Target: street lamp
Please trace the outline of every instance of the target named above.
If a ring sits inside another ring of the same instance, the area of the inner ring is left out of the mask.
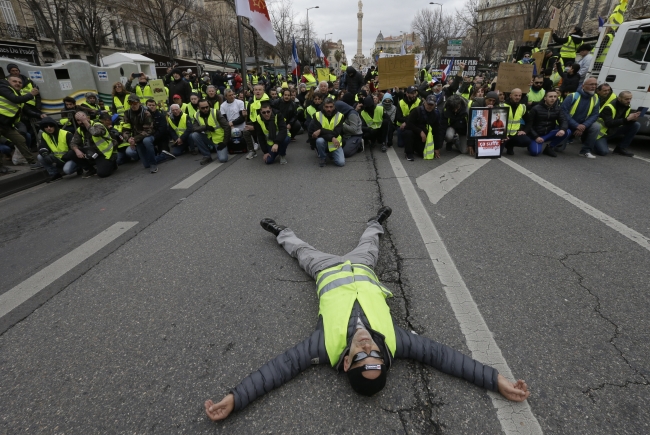
[[[439,3],[433,2],[428,3],[431,5],[437,5],[441,7],[441,15],[442,13],[442,9],[443,5]]]
[[[311,64],[311,50],[309,38],[310,37],[309,20],[309,15],[308,13],[310,9],[314,9],[319,8],[319,6],[315,6],[315,7],[306,8],[307,12],[307,46],[309,55],[308,64]]]
[[[326,33],[325,36],[324,41],[327,41],[327,37],[328,35],[332,35],[334,33]]]

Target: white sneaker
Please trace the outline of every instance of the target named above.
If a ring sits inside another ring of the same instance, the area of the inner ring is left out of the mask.
[[[286,157],[287,156],[280,156],[280,164],[283,165],[288,163]]]
[[[257,153],[254,151],[249,151],[246,157],[247,160],[250,160],[257,156]]]
[[[254,143],[254,149],[256,152],[259,148],[259,144],[258,143]]]
[[[579,153],[579,156],[584,157],[591,159],[595,159],[596,158],[591,152],[588,152],[584,153]]]

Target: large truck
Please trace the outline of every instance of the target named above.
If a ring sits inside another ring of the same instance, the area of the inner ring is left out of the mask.
[[[596,78],[599,83],[607,83],[612,87],[613,91],[617,96],[621,91],[630,91],[633,95],[631,104],[633,109],[640,107],[650,107],[650,60],[650,18],[624,22],[619,25],[603,62],[597,62],[598,57],[602,57],[603,50],[607,49],[606,45],[607,40],[604,32],[599,36],[589,75]],[[650,113],[640,119],[641,127],[639,134],[650,135]]]

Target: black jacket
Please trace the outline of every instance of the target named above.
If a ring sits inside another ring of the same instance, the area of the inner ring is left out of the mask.
[[[255,136],[262,151],[265,154],[269,152],[271,147],[267,143],[266,136],[259,123],[259,121],[264,122],[265,126],[269,133],[269,137],[275,144],[280,144],[286,140],[287,134],[287,126],[283,116],[279,114],[276,110],[273,110],[270,121],[264,121],[261,115],[258,116],[258,121],[254,122]],[[277,128],[276,123],[275,119],[277,119]]]
[[[614,129],[609,133],[613,133],[617,128],[626,125],[632,124],[638,121],[628,121],[626,115],[627,111],[630,107],[619,102],[617,98],[610,103],[615,108],[616,112],[615,118],[612,116],[612,112],[611,108],[605,106],[600,112],[600,116],[605,126],[609,129]]]
[[[286,123],[291,125],[296,121],[297,115],[296,103],[291,100],[289,102],[285,102],[283,98],[280,98],[272,103],[272,107],[278,111],[284,118]]]
[[[437,110],[427,112],[424,106],[419,106],[419,107],[411,111],[407,119],[405,129],[412,131],[415,137],[420,137],[421,132],[428,133],[428,126],[431,126],[434,139],[434,149],[438,150],[442,148],[446,127],[443,119]]]
[[[528,119],[526,123],[529,127],[528,136],[532,139],[536,139],[545,135],[554,130],[559,129],[565,131],[568,129],[568,123],[560,107],[559,102],[556,102],[551,108],[542,102],[531,109],[528,113]]]
[[[186,128],[185,132],[181,135],[180,139],[182,139],[183,143],[186,143],[189,137],[193,131],[193,121],[190,117],[186,115]],[[176,117],[172,114],[170,114],[170,119],[173,124],[177,126],[181,119],[184,114],[182,111],[180,116]],[[174,140],[178,138],[178,136],[173,128],[168,124],[170,131],[171,136]]]
[[[443,123],[446,123],[446,127],[452,127],[460,136],[467,135],[468,127],[468,111],[466,102],[461,96],[454,96],[448,99],[445,105],[443,113]],[[451,107],[451,103],[459,100],[460,107],[456,113]]]
[[[331,142],[333,137],[337,137],[342,135],[343,131],[344,119],[332,130],[324,129],[316,116],[318,112],[317,111],[315,115],[310,124],[308,130],[308,136],[311,141],[315,141],[312,137],[313,133],[318,130],[322,130],[321,131],[318,137],[323,139],[327,142]],[[332,114],[332,117],[336,116],[337,113],[340,113],[335,109]]]
[[[150,111],[152,117],[153,123],[153,135],[156,142],[169,139],[168,125],[167,120],[164,113],[157,109],[155,113]]]
[[[412,103],[413,102],[409,102],[407,98],[405,98],[402,100],[397,102],[396,105],[396,115],[395,119],[397,123],[401,125],[402,123],[406,122],[408,115],[405,115],[402,109],[401,101],[404,101],[409,107]],[[420,97],[420,104],[417,106],[422,105],[423,101]],[[412,109],[412,111],[418,108],[416,107]]]
[[[173,96],[177,94],[181,96],[183,103],[189,103],[190,101],[191,88],[188,82],[182,79],[177,80],[173,80],[169,83],[168,87],[169,91],[169,105],[173,104]]]
[[[346,73],[347,75],[345,84],[347,92],[353,93],[354,95],[358,94],[364,84],[363,77],[355,68],[351,66],[347,68]]]
[[[577,92],[580,79],[579,73],[577,73],[570,75],[560,69],[557,71],[562,78],[562,83],[560,87],[560,92],[568,92],[566,93]]]
[[[17,91],[18,95],[17,96],[7,80],[0,80],[0,95],[8,100],[13,103],[18,104],[23,104],[31,100],[35,98],[31,93],[24,95],[20,95],[20,91]],[[22,110],[28,110],[26,103],[21,111],[20,109],[14,117],[10,118],[4,115],[0,115],[0,126],[12,126],[19,121],[21,116]]]
[[[241,383],[231,390],[235,401],[234,411],[239,411],[258,398],[293,379],[312,365],[330,363],[325,347],[323,323],[321,316],[314,332],[305,340],[268,362],[259,369],[243,379]],[[415,360],[431,366],[444,373],[464,379],[490,391],[498,391],[498,371],[475,360],[451,348],[424,337],[395,326],[396,343],[395,358]],[[372,330],[365,314],[359,304],[355,302],[349,319],[347,335],[349,344],[357,328],[357,322],[359,318],[366,327],[384,355],[388,356],[385,362],[389,369],[393,362],[382,335]],[[336,368],[342,370],[342,358]],[[341,357],[348,352],[346,348]]]

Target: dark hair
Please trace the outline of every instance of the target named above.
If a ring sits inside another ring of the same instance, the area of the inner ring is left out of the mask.
[[[328,97],[323,101],[323,105],[330,104],[334,104],[334,100],[330,97]]]
[[[312,95],[312,100],[316,98],[318,98],[322,100],[324,97],[321,93],[317,92],[314,92],[313,97]]]
[[[112,115],[107,112],[101,112],[99,115],[99,119],[102,120],[110,120],[112,119]]]
[[[612,86],[607,83],[601,83],[601,84],[597,86],[597,91],[601,91],[603,88],[604,87],[606,86],[612,88],[610,87]]]
[[[72,103],[76,105],[76,101],[73,97],[69,96],[67,96],[63,98],[63,102],[65,103],[67,102]]]
[[[146,100],[145,103],[146,104],[150,103],[151,102],[155,103],[154,104],[156,103],[154,99],[150,98]]]
[[[261,108],[271,108],[271,103],[267,100],[266,100],[261,103]]]
[[[576,63],[575,63],[571,65],[571,69],[576,73],[580,70],[580,65]]]

